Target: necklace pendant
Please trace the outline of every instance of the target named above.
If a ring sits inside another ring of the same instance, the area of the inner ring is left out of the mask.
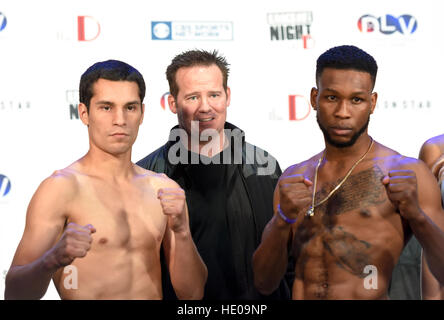
[[[314,209],[311,205],[310,207],[307,211],[306,216],[310,217],[314,216]]]

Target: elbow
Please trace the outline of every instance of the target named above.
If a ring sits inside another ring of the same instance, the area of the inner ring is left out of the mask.
[[[11,268],[6,276],[5,283],[4,300],[38,300],[42,298],[46,292],[46,290],[40,290],[36,292],[32,292],[32,290],[24,290],[18,274],[15,273],[15,269]]]
[[[203,298],[204,294],[204,286],[200,286],[197,288],[192,289],[194,290],[187,290],[183,292],[180,291],[176,292],[177,298],[180,300],[200,300]]]
[[[207,268],[205,265],[203,270],[202,270],[200,279],[192,284],[191,283],[192,288],[190,288],[190,285],[184,285],[182,290],[176,290],[175,288],[177,298],[180,300],[201,300],[204,296],[205,289],[205,285],[207,280],[208,273]]]
[[[275,281],[274,274],[269,274],[266,270],[265,266],[261,263],[261,258],[257,251],[253,255],[252,263],[253,271],[253,275],[254,285],[257,290],[263,295],[271,295],[274,291],[278,289],[280,281]]]
[[[275,286],[268,280],[267,282],[267,277],[262,274],[261,273],[254,259],[253,260],[253,275],[254,285],[257,290],[263,295],[269,295],[273,293],[277,288],[279,284]]]
[[[14,287],[13,278],[10,272],[8,272],[7,276],[6,274],[5,284],[4,299],[7,300],[17,300],[21,298],[15,294],[14,293]]]
[[[11,274],[12,273],[8,272],[5,279],[5,283],[4,298],[6,300],[16,300],[19,298],[15,296],[13,292],[14,291],[13,288],[14,287]]]
[[[273,293],[278,287],[272,285],[263,279],[260,279],[255,273],[254,276],[254,283],[255,287],[262,295],[266,295],[267,296]]]

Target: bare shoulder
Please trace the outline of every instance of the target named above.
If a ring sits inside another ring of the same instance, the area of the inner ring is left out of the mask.
[[[442,134],[431,138],[424,142],[424,145],[436,145],[441,147],[444,148],[444,134]]]
[[[426,164],[422,160],[400,154],[400,153],[378,143],[374,158],[376,162],[379,162],[386,171],[401,170],[412,170],[416,172],[416,174],[420,174],[424,173],[424,171],[428,172],[429,170]]]
[[[419,154],[419,158],[422,160],[431,168],[433,165],[444,152],[444,134],[442,135],[436,136],[431,138],[424,142],[424,143],[421,147]]]
[[[304,161],[290,166],[284,171],[281,177],[287,177],[292,175],[301,174],[306,174],[311,171],[316,167],[318,161],[322,155],[322,152],[319,153]]]
[[[34,224],[40,224],[46,221],[51,221],[51,223],[60,222],[60,223],[66,219],[68,214],[67,209],[71,203],[74,203],[79,189],[79,185],[77,175],[78,174],[71,166],[64,169],[54,171],[50,176],[43,180],[35,192],[29,204],[27,212],[27,219]]]
[[[146,183],[156,190],[156,191],[161,188],[179,188],[179,185],[173,180],[163,173],[157,173],[150,170],[145,169],[139,166],[135,165],[135,169],[139,178],[140,178]]]
[[[78,183],[77,172],[71,166],[64,169],[54,171],[50,176],[43,180],[39,187],[38,186],[37,192],[42,193],[47,197],[54,198],[56,197],[64,200],[65,201],[70,199],[74,197],[77,192],[79,188]]]

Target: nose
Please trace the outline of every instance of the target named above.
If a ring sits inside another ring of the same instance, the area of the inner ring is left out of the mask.
[[[350,107],[348,102],[346,101],[348,100],[343,99],[342,101],[341,99],[337,106],[334,114],[336,117],[343,118],[348,118],[351,116],[350,113]]]
[[[199,111],[201,113],[207,113],[211,111],[210,101],[209,101],[208,97],[204,96],[203,98],[202,96],[201,102],[199,106],[198,112]]]
[[[124,110],[120,108],[116,108],[114,109],[113,118],[113,124],[115,125],[122,126],[126,124],[126,116]]]

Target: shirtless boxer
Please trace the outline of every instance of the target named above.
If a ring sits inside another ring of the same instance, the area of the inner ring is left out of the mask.
[[[377,95],[373,90],[378,69],[375,60],[362,50],[352,46],[343,46],[330,49],[319,57],[317,62],[316,79],[317,87],[311,90],[311,103],[317,114],[318,123],[324,134],[325,150],[303,162],[288,168],[282,175],[276,188],[274,202],[275,214],[266,227],[261,242],[253,257],[256,287],[264,294],[274,289],[284,273],[288,257],[287,247],[292,246],[291,252],[296,260],[295,277],[292,292],[292,299],[387,299],[387,287],[394,267],[405,244],[413,233],[422,245],[431,270],[440,281],[444,281],[444,213],[441,207],[439,189],[431,172],[423,162],[403,156],[375,141],[368,135],[367,128],[370,116],[376,105]]]
[[[144,79],[137,70],[123,62],[111,60],[94,64],[82,76],[80,83],[79,117],[88,128],[90,148],[85,156],[64,169],[56,171],[39,186],[28,207],[25,230],[6,278],[5,299],[39,299],[44,295],[52,277],[61,299],[162,299],[160,258],[160,246],[163,245],[174,289],[181,299],[198,299],[202,297],[207,271],[191,238],[184,192],[176,183],[165,176],[141,168],[131,162],[131,150],[143,119],[145,87]]]
[[[442,183],[444,179],[444,134],[429,139],[423,144],[420,151],[419,158],[425,162],[432,171],[438,181],[441,188],[442,197],[444,200],[444,187]],[[437,299],[441,300],[444,299],[444,288],[432,275],[423,258],[422,265],[422,296],[424,300]]]

